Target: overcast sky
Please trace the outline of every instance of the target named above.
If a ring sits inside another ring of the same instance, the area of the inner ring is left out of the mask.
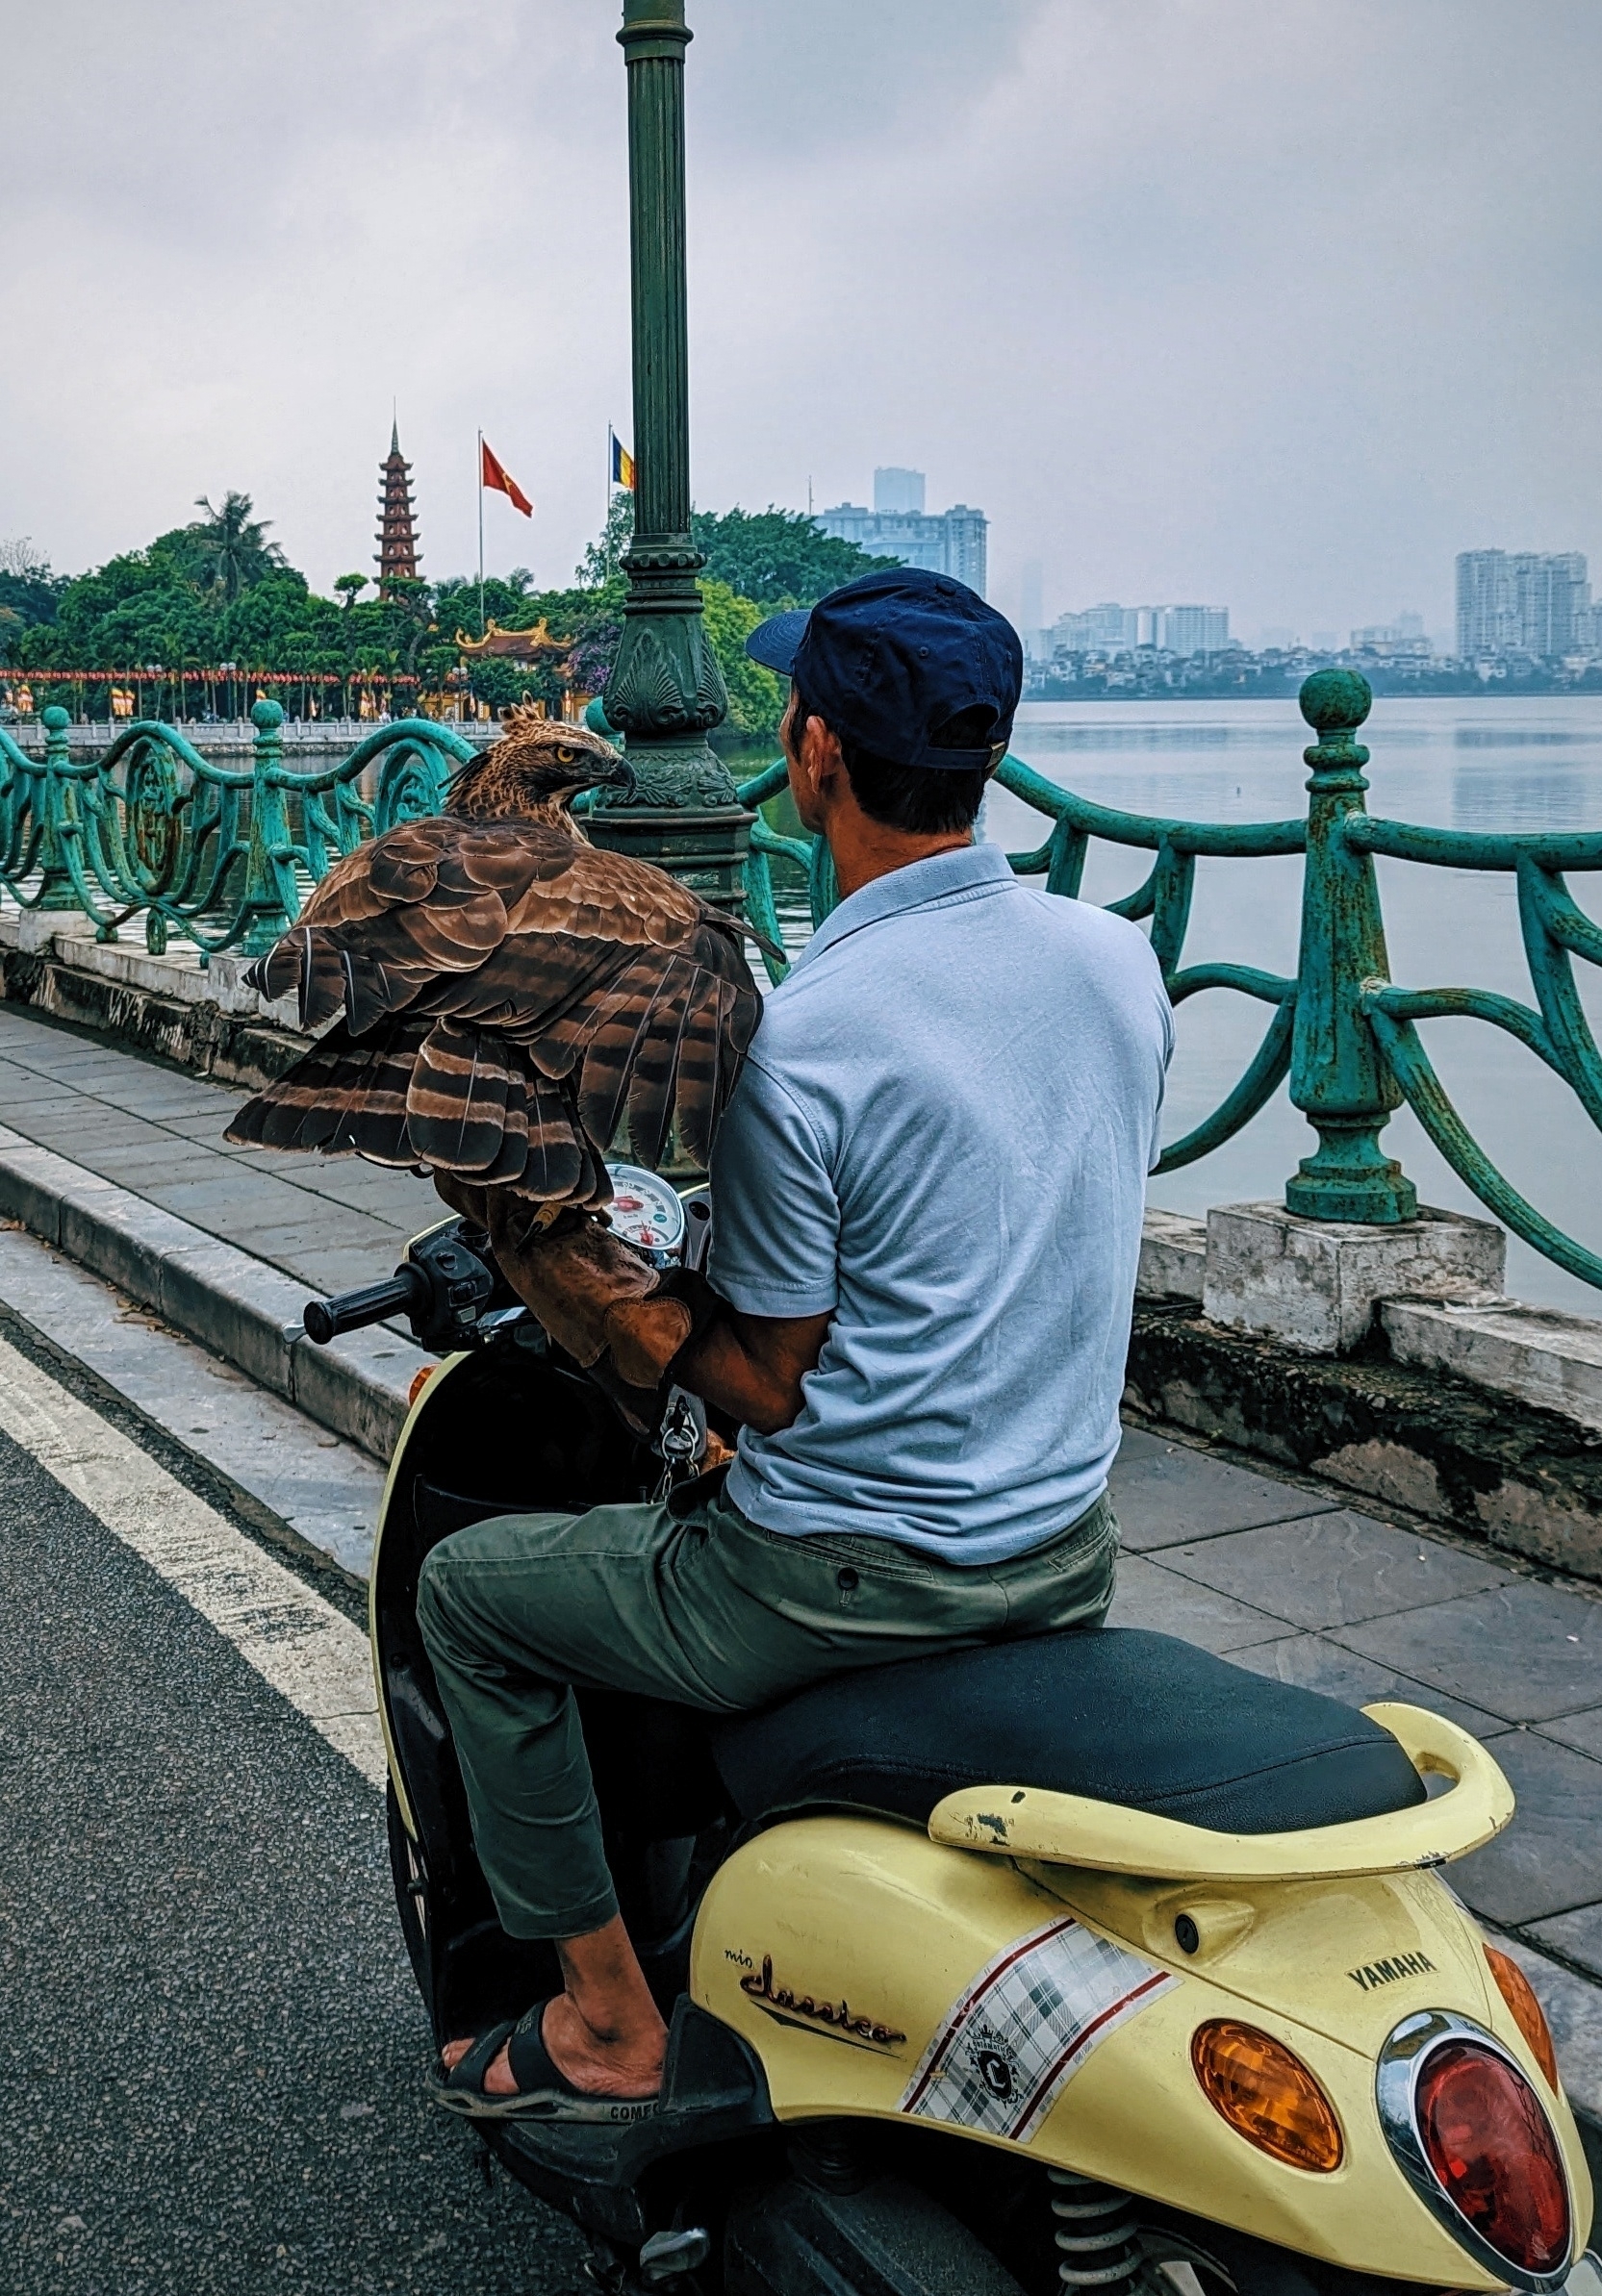
[[[692,0],[689,99],[693,474],[704,507],[868,500],[876,462],[922,467],[932,509],[964,499],[991,517],[991,594],[1016,612],[1025,562],[1042,561],[1047,614],[1103,599],[1224,602],[1248,641],[1265,624],[1335,631],[1410,607],[1449,627],[1452,554],[1466,546],[1588,550],[1602,584],[1602,9],[1578,0]],[[194,496],[242,487],[317,585],[372,561],[376,475],[395,400],[414,473],[426,574],[466,572],[475,562],[474,433],[479,426],[539,508],[533,526],[488,499],[488,563],[564,580],[601,516],[607,420],[629,435],[623,70],[611,0],[59,0],[17,4],[0,35],[0,536],[30,533],[59,569],[80,569],[188,517]]]

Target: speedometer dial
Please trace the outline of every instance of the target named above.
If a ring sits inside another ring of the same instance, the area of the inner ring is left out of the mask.
[[[608,1165],[614,1194],[608,1209],[613,1229],[634,1247],[654,1255],[675,1253],[682,1243],[686,1220],[680,1198],[669,1184],[647,1170],[627,1164]]]

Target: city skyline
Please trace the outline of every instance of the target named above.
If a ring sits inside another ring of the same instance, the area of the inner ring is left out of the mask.
[[[1602,362],[1597,273],[1602,156],[1590,117],[1602,19],[1577,0],[1513,17],[1486,0],[1318,0],[1268,14],[1241,0],[1119,11],[1106,0],[903,0],[764,10],[696,0],[688,72],[692,478],[706,507],[856,500],[877,459],[927,469],[936,498],[981,504],[990,521],[987,590],[1021,617],[1023,566],[1040,561],[1048,610],[1107,598],[1229,600],[1233,627],[1346,631],[1406,603],[1440,632],[1452,619],[1452,556],[1466,544],[1559,550],[1602,529],[1602,467],[1587,452]],[[485,429],[540,505],[533,528],[490,507],[487,563],[563,579],[599,525],[605,422],[630,434],[623,83],[609,14],[570,0],[527,12],[365,0],[334,13],[289,0],[219,16],[188,0],[98,18],[87,49],[77,9],[26,13],[8,33],[9,191],[0,219],[10,355],[0,371],[0,533],[30,534],[62,568],[99,563],[238,487],[321,587],[369,553],[371,442],[397,400],[433,569],[476,565],[475,437]],[[250,163],[208,173],[205,197],[170,157],[181,123],[207,118]]]
[[[908,467],[881,466],[875,467],[872,510],[846,500],[816,514],[822,531],[869,552],[959,579],[982,596],[987,594],[988,521],[983,512],[961,501],[937,514],[926,512],[927,480],[924,471]]]

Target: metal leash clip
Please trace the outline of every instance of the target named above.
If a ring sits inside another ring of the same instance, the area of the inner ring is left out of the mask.
[[[664,1460],[663,1474],[653,1495],[655,1503],[663,1503],[678,1481],[685,1479],[705,1449],[706,1431],[703,1414],[696,1400],[675,1387],[673,1392],[654,1446]]]

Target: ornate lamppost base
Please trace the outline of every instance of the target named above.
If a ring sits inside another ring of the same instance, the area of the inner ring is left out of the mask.
[[[745,895],[744,870],[753,815],[737,805],[709,808],[629,806],[598,808],[587,818],[587,834],[598,847],[633,856],[666,870],[711,904],[740,918]]]

